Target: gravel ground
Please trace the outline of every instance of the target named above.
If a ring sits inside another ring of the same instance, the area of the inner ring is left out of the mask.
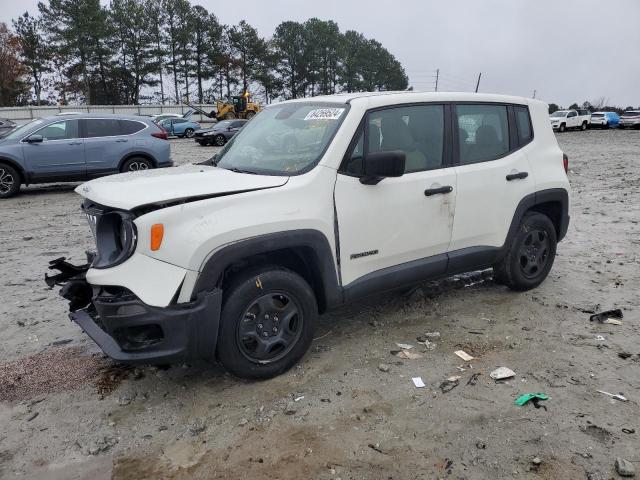
[[[573,190],[572,223],[548,281],[533,291],[515,294],[491,282],[490,271],[461,276],[351,305],[323,316],[311,349],[299,366],[277,379],[253,384],[227,376],[219,367],[204,364],[133,368],[112,364],[67,317],[65,303],[41,281],[49,259],[66,256],[77,262],[93,244],[72,185],[36,186],[0,204],[2,255],[0,285],[0,355],[5,364],[0,365],[0,478],[107,479],[265,478],[274,479],[477,479],[496,478],[597,479],[616,478],[614,459],[622,456],[640,468],[640,367],[638,286],[640,279],[640,131],[590,131],[561,134],[557,138],[570,159],[570,178]],[[173,155],[178,164],[209,158],[216,149],[196,146],[189,140],[172,140]],[[589,323],[589,311],[622,308],[622,326]],[[515,397],[528,392],[544,392],[550,397],[541,408],[514,406]],[[390,354],[399,342],[413,344],[421,359],[401,359]],[[496,384],[488,374],[501,365],[517,372],[513,379]],[[440,332],[428,345],[417,344],[416,338],[428,332]],[[629,402],[614,401],[596,390],[625,394]],[[476,358],[466,363],[452,353],[461,348]],[[421,376],[427,387],[415,389],[411,377]],[[457,383],[441,385],[450,376],[461,376]]]

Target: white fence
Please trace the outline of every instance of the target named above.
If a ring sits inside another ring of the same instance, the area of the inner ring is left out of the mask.
[[[38,106],[20,107],[0,108],[0,118],[7,118],[19,124],[26,123],[33,119],[43,117],[52,116],[59,113],[70,112],[95,113],[106,114],[106,113],[132,115],[144,115],[148,116],[165,113],[175,113],[182,114],[186,113],[190,108],[186,105],[169,105],[152,104],[148,105],[113,105],[67,106]],[[192,114],[191,119],[200,122],[214,121],[213,120],[197,112]],[[215,109],[215,105],[205,104],[193,104],[206,112],[210,112]]]

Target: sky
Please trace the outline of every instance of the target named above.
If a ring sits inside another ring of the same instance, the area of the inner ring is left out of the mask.
[[[611,106],[640,106],[640,0],[345,0],[244,0],[237,2],[214,0],[191,0],[191,4],[200,4],[215,14],[222,23],[235,24],[244,19],[256,28],[262,36],[270,37],[279,23],[286,20],[303,21],[312,17],[336,21],[342,31],[353,29],[379,41],[401,62],[415,90],[432,91],[435,87],[435,73],[439,69],[439,90],[469,91],[474,89],[478,76],[482,71],[479,91],[532,97],[566,106],[574,102],[595,101],[603,96]],[[25,11],[36,13],[38,0],[0,0],[0,22],[8,22]]]

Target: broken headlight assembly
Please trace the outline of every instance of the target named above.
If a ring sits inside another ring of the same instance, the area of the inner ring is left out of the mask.
[[[83,208],[95,239],[97,251],[91,266],[99,269],[110,268],[122,263],[130,257],[135,250],[137,241],[137,231],[134,223],[135,215],[130,212],[117,210],[108,210],[94,205],[88,205],[84,204]]]

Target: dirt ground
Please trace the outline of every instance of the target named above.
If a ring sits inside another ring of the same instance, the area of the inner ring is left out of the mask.
[[[35,186],[0,204],[2,254],[0,267],[0,401],[0,477],[39,479],[351,479],[601,479],[616,478],[614,458],[626,458],[640,468],[640,288],[640,131],[590,131],[559,134],[558,141],[570,158],[570,178],[573,190],[572,223],[549,278],[536,290],[517,294],[493,283],[489,272],[466,275],[358,303],[323,316],[311,349],[297,368],[278,378],[260,383],[239,381],[218,367],[205,364],[131,368],[112,364],[67,316],[65,302],[42,282],[48,260],[64,255],[78,262],[93,244],[72,185]],[[173,140],[172,149],[177,164],[210,158],[215,149],[198,147],[188,140]],[[622,326],[589,322],[589,311],[622,308]],[[513,404],[518,395],[539,391],[551,397],[539,408]],[[422,359],[401,359],[391,355],[399,343],[412,344]],[[513,379],[496,384],[488,374],[501,365],[517,372]],[[461,377],[452,390],[442,393],[441,383],[454,374]],[[417,336],[439,331],[429,347],[416,343]],[[461,348],[476,358],[467,363],[453,354]],[[612,399],[597,390],[625,394],[627,403]],[[415,388],[411,379],[420,375],[427,387]]]

